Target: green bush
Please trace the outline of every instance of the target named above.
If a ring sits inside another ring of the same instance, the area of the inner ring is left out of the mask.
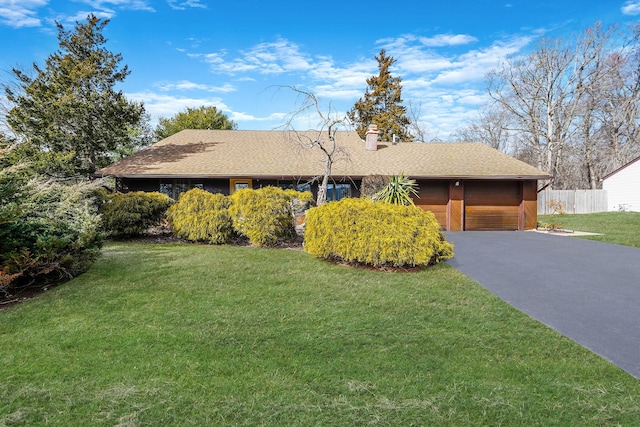
[[[293,190],[285,190],[275,187],[265,187],[257,190],[243,189],[237,191],[231,196],[232,204],[229,210],[233,220],[234,229],[239,233],[248,237],[252,244],[258,246],[270,246],[282,241],[291,240],[295,235],[294,213],[303,210],[312,201],[313,195],[309,192],[300,192]]]
[[[160,224],[165,218],[167,210],[173,203],[172,199],[164,194],[157,192],[143,192],[117,193],[109,194],[103,191],[102,196],[104,200],[100,207],[100,212],[103,217],[103,224],[106,234],[111,237],[126,237],[142,235],[152,226]]]
[[[403,267],[429,265],[453,257],[453,246],[445,241],[439,225],[433,214],[413,205],[408,206],[385,203],[376,203],[368,199],[356,198],[348,198],[310,209],[307,213],[305,235],[305,250],[315,256],[325,259],[333,259],[379,267],[386,266]]]
[[[184,239],[192,241],[205,241],[215,244],[223,244],[228,242],[233,235],[233,229],[232,220],[228,210],[231,203],[228,197],[221,194],[213,194],[201,189],[196,188],[180,195],[179,200],[167,211],[167,218],[174,234]]]
[[[94,198],[95,185],[86,183],[71,185],[66,185],[38,178],[31,178],[17,167],[0,169],[0,299],[6,299],[22,287],[31,286],[45,287],[50,284],[74,277],[85,271],[99,255],[103,237],[100,232],[100,219]]]

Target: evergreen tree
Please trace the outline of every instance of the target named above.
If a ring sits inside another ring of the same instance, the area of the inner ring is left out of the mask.
[[[213,129],[232,130],[237,128],[236,123],[231,120],[214,106],[202,106],[198,108],[188,108],[184,111],[177,114],[171,118],[161,118],[155,132],[157,139],[164,139],[184,129]]]
[[[42,172],[57,176],[86,176],[109,164],[121,149],[134,145],[132,129],[138,127],[145,109],[141,103],[129,102],[121,91],[115,91],[115,85],[123,81],[130,72],[127,66],[119,67],[123,56],[111,52],[104,47],[107,40],[101,33],[109,21],[99,19],[91,13],[84,24],[77,22],[73,31],[66,31],[61,24],[57,23],[59,45],[60,49],[48,57],[43,68],[34,63],[32,74],[16,68],[12,70],[16,80],[16,86],[5,86],[5,93],[12,106],[7,115],[7,122],[17,137],[18,148],[21,157],[31,161]]]
[[[364,140],[367,129],[370,124],[377,124],[379,132],[379,141],[392,141],[395,133],[397,140],[408,141],[414,139],[408,130],[410,122],[406,114],[406,107],[402,106],[401,89],[401,77],[393,77],[389,69],[397,60],[387,55],[383,48],[375,58],[378,62],[379,74],[367,79],[367,88],[363,98],[358,100],[348,114],[349,119],[356,125],[356,131]]]

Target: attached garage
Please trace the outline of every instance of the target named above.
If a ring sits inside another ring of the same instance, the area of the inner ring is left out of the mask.
[[[454,231],[507,230],[515,230],[534,229],[537,224],[537,180],[470,180],[456,179],[448,180],[418,181],[419,189],[419,197],[414,199],[415,204],[425,210],[433,212],[443,229]]]

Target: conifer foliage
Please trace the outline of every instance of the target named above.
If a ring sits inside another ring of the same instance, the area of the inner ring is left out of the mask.
[[[107,40],[102,33],[108,21],[89,14],[86,24],[77,22],[75,28],[69,31],[57,22],[59,45],[60,49],[48,57],[44,67],[34,64],[31,72],[14,68],[15,85],[5,85],[5,94],[12,106],[7,115],[7,122],[18,137],[17,149],[49,175],[60,176],[76,176],[89,175],[99,168],[108,165],[117,154],[128,146],[137,144],[135,130],[143,117],[144,109],[143,104],[128,101],[122,92],[115,89],[116,84],[123,81],[130,72],[126,66],[120,67],[122,56],[109,51],[105,46]]]
[[[356,131],[364,140],[367,129],[370,124],[377,124],[379,131],[379,141],[392,141],[395,134],[400,141],[411,141],[413,137],[408,130],[410,123],[406,108],[402,104],[401,92],[402,88],[401,84],[402,78],[391,76],[390,67],[397,61],[392,57],[387,55],[383,48],[375,58],[378,62],[379,74],[367,79],[367,88],[363,98],[358,100],[348,114],[349,119],[356,125]]]

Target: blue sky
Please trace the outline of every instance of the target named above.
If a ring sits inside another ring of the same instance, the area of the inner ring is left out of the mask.
[[[403,79],[403,97],[407,106],[410,102],[428,138],[448,139],[450,133],[470,119],[487,100],[484,75],[510,55],[527,54],[541,37],[571,36],[600,21],[607,24],[637,21],[640,17],[640,0],[463,0],[441,1],[419,0],[370,1],[328,0],[320,2],[248,0],[0,0],[0,70],[3,82],[9,80],[11,67],[29,68],[33,62],[40,64],[58,48],[54,21],[58,21],[68,29],[91,13],[111,20],[105,31],[109,50],[122,54],[132,73],[120,87],[130,99],[143,100],[155,126],[158,117],[170,117],[187,107],[214,105],[230,116],[243,129],[271,129],[281,125],[300,103],[293,92],[278,87],[289,85],[314,93],[320,100],[323,111],[342,116],[366,90],[366,77],[377,73],[375,55],[383,48],[397,60],[391,72]],[[298,117],[297,128],[315,128],[317,123],[316,117]]]

